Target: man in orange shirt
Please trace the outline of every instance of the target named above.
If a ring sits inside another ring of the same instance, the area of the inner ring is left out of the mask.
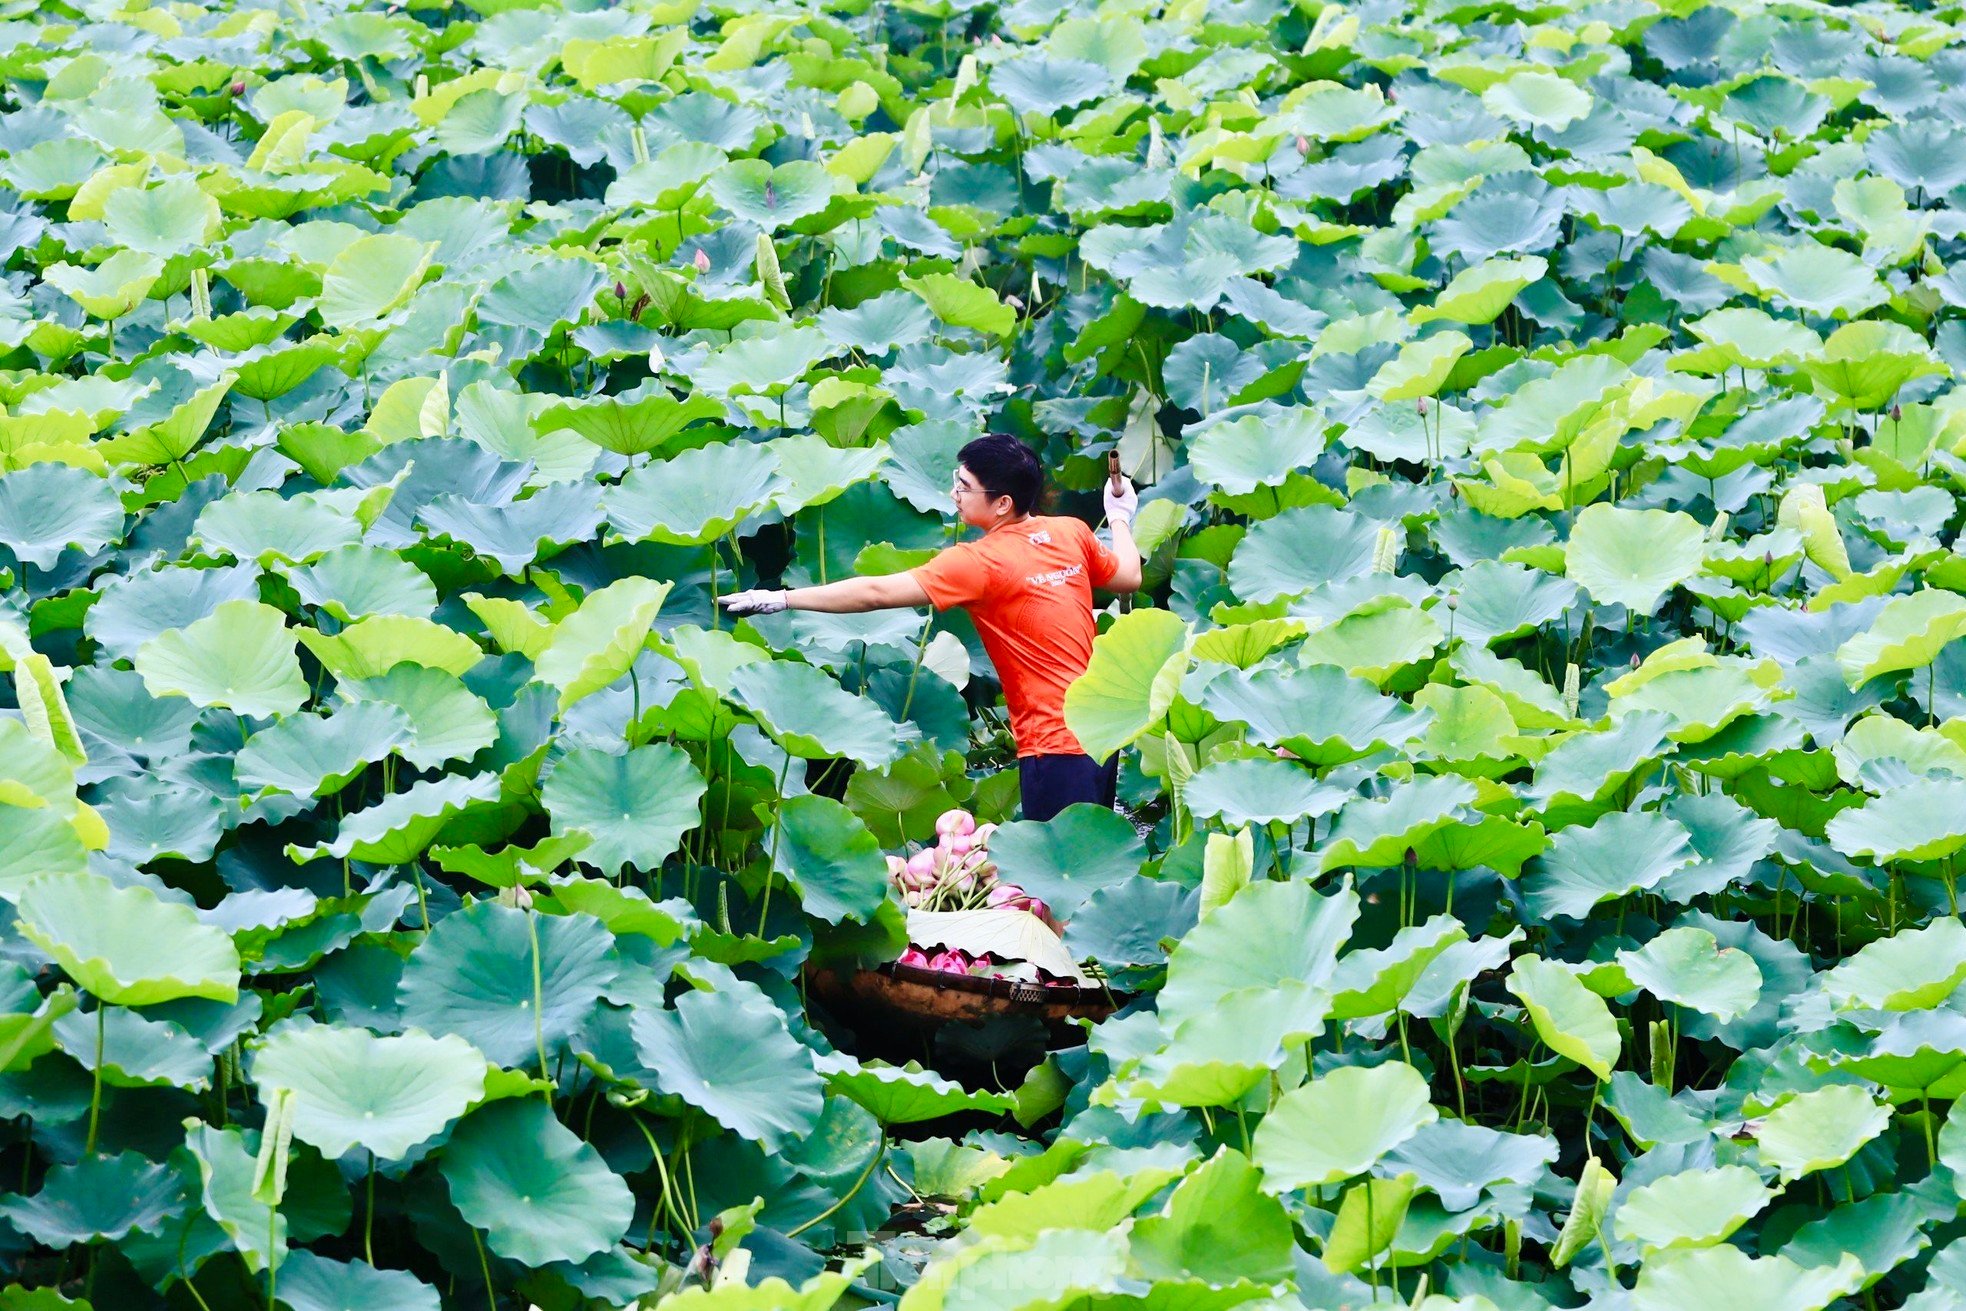
[[[939,611],[959,604],[969,611],[1003,686],[1018,752],[1023,813],[1027,819],[1046,820],[1074,802],[1113,804],[1118,760],[1093,761],[1068,729],[1063,716],[1065,690],[1089,664],[1094,634],[1093,587],[1130,594],[1141,586],[1141,559],[1130,530],[1138,496],[1124,478],[1104,486],[1105,510],[1113,535],[1109,551],[1079,518],[1033,515],[1042,487],[1042,471],[1033,453],[1014,437],[990,433],[962,447],[952,495],[963,524],[983,530],[982,538],[947,548],[921,567],[894,575],[857,577],[812,587],[741,592],[719,600],[732,615],[766,614],[788,609],[844,613],[932,604]]]

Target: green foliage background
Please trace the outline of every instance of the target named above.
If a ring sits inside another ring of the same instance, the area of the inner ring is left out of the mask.
[[[18,709],[0,723],[0,1112],[12,1120],[0,1230],[7,1307],[568,1308],[1106,1308],[1755,1309],[1966,1305],[1962,1202],[1966,950],[1954,875],[1966,831],[1966,585],[1962,556],[1966,48],[1957,8],[1799,3],[1017,3],[42,3],[0,4],[0,666]],[[1130,822],[1089,810],[996,834],[1002,872],[1070,916],[1066,942],[1139,1000],[1013,1086],[979,1090],[837,1050],[801,979],[892,957],[906,936],[879,851],[923,839],[949,806],[1007,819],[1009,750],[987,665],[960,616],[719,618],[716,594],[904,568],[954,538],[947,489],[956,448],[989,425],[1040,449],[1067,512],[1093,516],[1109,450],[1142,482],[1148,590],[1103,630],[1068,715],[1089,748],[1122,751]]]

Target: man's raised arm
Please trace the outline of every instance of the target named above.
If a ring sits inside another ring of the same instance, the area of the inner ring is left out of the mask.
[[[788,589],[744,591],[718,598],[719,605],[734,616],[768,614],[790,609],[832,613],[857,613],[883,609],[930,605],[930,598],[910,571],[895,574],[860,576],[821,585]]]

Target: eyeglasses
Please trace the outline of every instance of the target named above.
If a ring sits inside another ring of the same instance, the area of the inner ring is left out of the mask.
[[[958,479],[952,483],[952,494],[959,497],[969,494],[981,493],[981,488],[967,486]]]

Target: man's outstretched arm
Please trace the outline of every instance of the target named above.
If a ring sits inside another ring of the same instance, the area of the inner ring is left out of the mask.
[[[859,613],[881,609],[926,606],[931,600],[911,571],[897,574],[860,576],[821,585],[789,589],[744,591],[719,598],[718,604],[734,616],[774,613],[787,609],[834,613]]]
[[[1129,481],[1115,474],[1115,480],[1122,490],[1116,492],[1110,482],[1104,489],[1104,506],[1111,535],[1111,551],[1118,563],[1115,572],[1104,586],[1106,590],[1121,593],[1136,593],[1142,585],[1142,559],[1130,528],[1138,505],[1137,493]]]

